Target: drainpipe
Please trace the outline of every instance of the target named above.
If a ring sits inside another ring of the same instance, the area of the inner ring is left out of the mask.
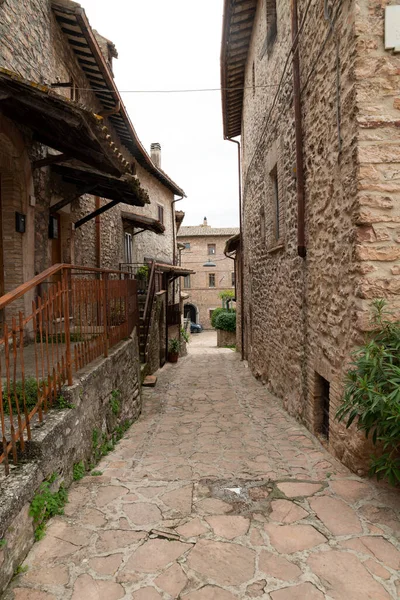
[[[298,255],[303,258],[306,257],[305,234],[305,207],[304,184],[303,149],[302,124],[300,80],[299,40],[296,42],[298,35],[298,13],[297,0],[291,0],[291,13],[292,39],[293,47],[295,47],[293,54],[293,95],[295,123],[296,157],[296,180],[298,213]]]
[[[96,257],[96,267],[101,269],[101,218],[98,214],[95,219],[96,243],[96,247],[95,251]],[[95,204],[96,212],[101,206],[101,202],[100,197],[96,196],[95,199]]]
[[[184,195],[172,201],[171,205],[172,209],[172,221],[173,243],[173,265],[176,266],[176,254],[177,236],[176,231],[175,212],[174,208],[175,203],[184,199]],[[166,347],[168,353],[168,321],[166,318]],[[173,301],[175,304],[175,278],[173,281],[173,287],[172,291],[173,297]],[[168,277],[167,280],[167,316],[168,314]],[[180,298],[179,301],[180,303]]]
[[[243,269],[244,261],[244,234],[243,229],[242,206],[242,185],[241,162],[241,147],[240,142],[229,137],[225,137],[226,140],[236,144],[238,149],[238,185],[239,207],[240,231],[241,238],[240,243],[240,282],[241,292],[240,296],[241,316],[241,359],[245,360],[244,335],[244,267]]]

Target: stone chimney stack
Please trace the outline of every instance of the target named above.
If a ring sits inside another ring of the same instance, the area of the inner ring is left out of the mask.
[[[158,143],[152,143],[151,146],[151,158],[156,167],[161,168],[161,145]]]
[[[203,224],[204,227],[207,227],[208,226],[207,217],[204,217]]]

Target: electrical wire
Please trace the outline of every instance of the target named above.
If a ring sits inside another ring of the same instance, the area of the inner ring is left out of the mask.
[[[171,89],[149,90],[118,90],[120,94],[126,94],[130,93],[137,94],[155,94],[190,93],[209,92],[232,91],[242,91],[248,89],[253,89],[253,86],[236,86],[232,87],[228,87],[189,89]],[[95,87],[85,88],[75,87],[74,89],[81,91],[99,92],[107,94],[115,94],[115,91],[102,88],[93,88]],[[255,86],[257,88],[270,88],[277,87],[278,84],[267,84]],[[52,85],[53,89],[57,89],[57,85]]]

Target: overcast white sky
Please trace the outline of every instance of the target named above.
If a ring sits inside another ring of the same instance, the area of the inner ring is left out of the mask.
[[[80,0],[93,27],[116,44],[120,57],[114,61],[116,82],[120,90],[140,90],[218,88],[220,84],[219,62],[223,5],[222,0],[120,0]],[[218,92],[168,94],[142,94],[122,93],[122,97],[141,141],[148,151],[152,142],[159,142],[162,146],[162,167],[175,182],[185,191],[188,198],[175,206],[186,212],[184,225],[199,225],[206,215],[211,226],[238,226],[237,157],[237,149],[235,145],[223,140],[222,127],[221,96]]]

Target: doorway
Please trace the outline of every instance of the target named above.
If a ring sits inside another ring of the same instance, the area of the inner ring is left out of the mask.
[[[195,305],[191,304],[186,304],[184,307],[184,315],[185,319],[190,319],[191,322],[196,323],[197,323],[197,310]]]

